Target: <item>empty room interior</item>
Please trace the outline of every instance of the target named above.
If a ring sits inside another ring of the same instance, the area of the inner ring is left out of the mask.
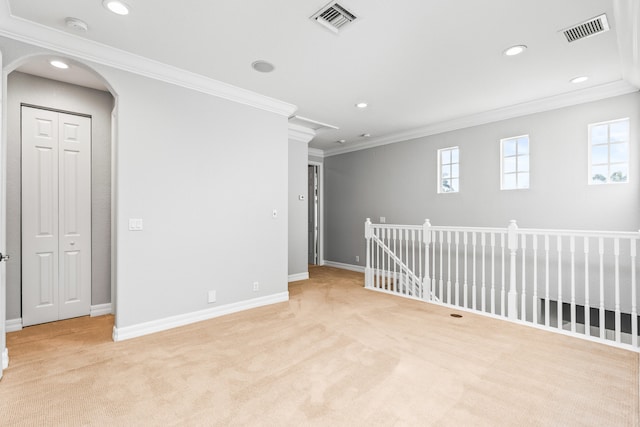
[[[442,1],[300,0],[296,1],[0,0],[0,63],[2,67],[0,148],[0,425],[640,425],[640,379],[637,257],[640,235],[640,0]]]

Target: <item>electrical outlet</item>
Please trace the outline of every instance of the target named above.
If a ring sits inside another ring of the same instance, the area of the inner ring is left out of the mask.
[[[382,224],[386,223],[386,217],[382,217],[381,215],[380,220],[380,224]]]
[[[216,291],[214,290],[209,290],[208,293],[208,303],[212,303],[216,302]]]
[[[259,291],[259,282],[253,282],[253,291],[255,292]]]
[[[359,262],[360,261],[360,257],[358,256],[356,256],[355,259],[356,262]]]

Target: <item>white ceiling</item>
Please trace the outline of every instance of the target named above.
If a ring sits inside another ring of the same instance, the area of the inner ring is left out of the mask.
[[[298,115],[340,128],[319,130],[310,147],[331,151],[366,143],[360,135],[369,132],[371,143],[418,129],[524,103],[528,103],[627,80],[637,85],[628,69],[638,62],[640,0],[393,0],[345,0],[339,2],[359,17],[337,36],[308,18],[328,0],[265,0],[202,1],[129,0],[131,15],[119,17],[107,11],[100,0],[7,0],[13,16],[82,37],[296,105]],[[559,31],[606,12],[612,31],[569,44]],[[80,18],[89,25],[89,32],[79,33],[64,27],[65,17]],[[259,58],[274,63],[275,71],[268,74],[255,72],[250,64]],[[513,44],[525,44],[529,48],[521,56],[503,57],[502,51]],[[45,63],[32,65],[23,71],[37,74],[48,67]],[[590,76],[586,83],[572,84],[569,79],[582,75]],[[368,101],[370,107],[360,110],[354,106],[359,101]],[[343,147],[334,141],[345,139]]]

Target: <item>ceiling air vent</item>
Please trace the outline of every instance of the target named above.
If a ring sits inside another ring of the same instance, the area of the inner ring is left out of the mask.
[[[347,24],[355,20],[357,17],[343,6],[342,6],[336,2],[330,2],[313,15],[310,18],[321,24],[335,33],[337,33]]]
[[[573,42],[577,40],[593,36],[607,31],[610,29],[606,15],[605,13],[601,15],[569,28],[562,31],[568,42]]]

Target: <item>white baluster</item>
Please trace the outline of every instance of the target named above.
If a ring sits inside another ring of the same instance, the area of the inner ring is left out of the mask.
[[[443,255],[444,239],[444,234],[441,229],[438,234],[439,246],[439,291],[438,296],[441,302],[444,302],[444,294],[443,290],[444,280],[444,270],[443,265],[444,259]]]
[[[451,231],[447,231],[447,303],[451,305],[451,244],[452,242]]]
[[[604,293],[604,263],[603,259],[604,255],[604,242],[601,236],[598,241],[599,247],[599,270],[600,286],[599,285],[600,292],[599,317],[600,325],[599,323],[600,338],[605,340],[605,316]]]
[[[637,305],[636,270],[636,261],[637,239],[633,238],[630,241],[631,274],[632,307],[631,319],[632,327],[632,344],[634,347],[638,347],[638,320]]]
[[[391,254],[389,254],[390,260],[393,260],[393,267],[392,284],[392,288],[394,292],[399,293],[400,291],[398,284],[397,267],[397,263],[395,258],[391,257]],[[392,231],[392,236],[393,246],[392,253],[395,254],[397,253],[396,249],[397,237],[397,230],[395,227]],[[391,250],[391,244],[390,247]]]
[[[508,317],[511,319],[518,319],[517,299],[516,276],[516,254],[518,247],[518,237],[517,230],[518,228],[515,220],[511,220],[508,229],[508,248],[510,252],[510,274],[508,300]]]
[[[481,232],[481,239],[482,261],[482,266],[481,289],[481,309],[484,313],[486,310],[486,283],[485,279],[486,265],[485,251],[486,243],[486,239],[485,232]]]
[[[562,288],[562,238],[559,234],[556,238],[557,245],[558,267],[558,279],[557,284],[558,288],[557,295],[557,326],[559,329],[563,329],[563,311]]]
[[[491,236],[490,242],[491,248],[491,296],[490,294],[491,302],[491,313],[495,315],[495,233],[491,232],[490,236]]]
[[[586,336],[591,336],[590,305],[590,297],[589,274],[589,238],[584,236],[584,254],[585,276],[584,291],[585,297],[584,312],[584,316],[585,332]]]
[[[372,231],[371,226],[372,226],[370,218],[367,218],[365,222],[365,227],[366,249],[366,255],[365,278],[365,286],[369,288],[373,286],[371,274],[371,259],[370,261],[371,253],[370,254]]]
[[[620,299],[620,291],[619,268],[620,249],[619,242],[619,238],[614,238],[614,264],[615,274],[614,278],[615,294],[615,338],[616,342],[621,343],[621,322]]]
[[[505,256],[505,234],[501,232],[500,236],[501,252],[501,286],[500,309],[500,313],[503,317],[507,315],[506,310],[506,304],[505,300],[506,296],[506,282],[505,277],[506,271]]]
[[[550,327],[550,298],[549,267],[549,253],[550,249],[549,240],[549,235],[545,234],[544,236],[545,250],[545,326]]]
[[[468,262],[467,258],[468,252],[468,235],[466,231],[464,231],[463,234],[464,258],[464,290],[463,295],[464,307],[468,309],[468,275],[467,266]]]
[[[476,310],[477,304],[477,288],[476,284],[477,280],[476,271],[476,252],[477,242],[476,233],[475,230],[472,234],[472,245],[473,249],[472,268],[473,275],[472,280],[472,309]]]
[[[455,233],[455,269],[456,273],[455,282],[455,305],[458,306],[460,305],[459,284],[459,233],[457,230]]]
[[[532,236],[533,266],[533,292],[532,301],[533,299],[532,308],[533,324],[537,325],[538,323],[539,304],[538,291],[538,287],[537,274],[538,270],[537,263],[538,237],[538,235],[534,234]]]
[[[422,272],[418,272],[418,275],[415,274],[416,272],[416,230],[411,230],[411,269],[414,273],[414,280],[411,282],[413,283],[411,291],[414,297],[422,298],[422,295],[418,295],[418,289],[419,283],[416,283],[415,278],[418,277],[422,277]]]
[[[521,238],[522,252],[521,250],[522,258],[522,270],[521,299],[521,310],[520,317],[522,320],[526,320],[526,235],[522,234]]]
[[[575,285],[575,236],[570,236],[570,246],[571,268],[571,326],[571,330],[574,334],[576,331],[576,300],[575,296],[576,292]]]
[[[432,280],[431,287],[432,297],[438,298],[437,291],[437,280],[436,275],[437,277],[436,268],[436,245],[438,232],[434,230],[431,234],[432,239],[433,243],[432,245],[431,268],[431,274]]]

